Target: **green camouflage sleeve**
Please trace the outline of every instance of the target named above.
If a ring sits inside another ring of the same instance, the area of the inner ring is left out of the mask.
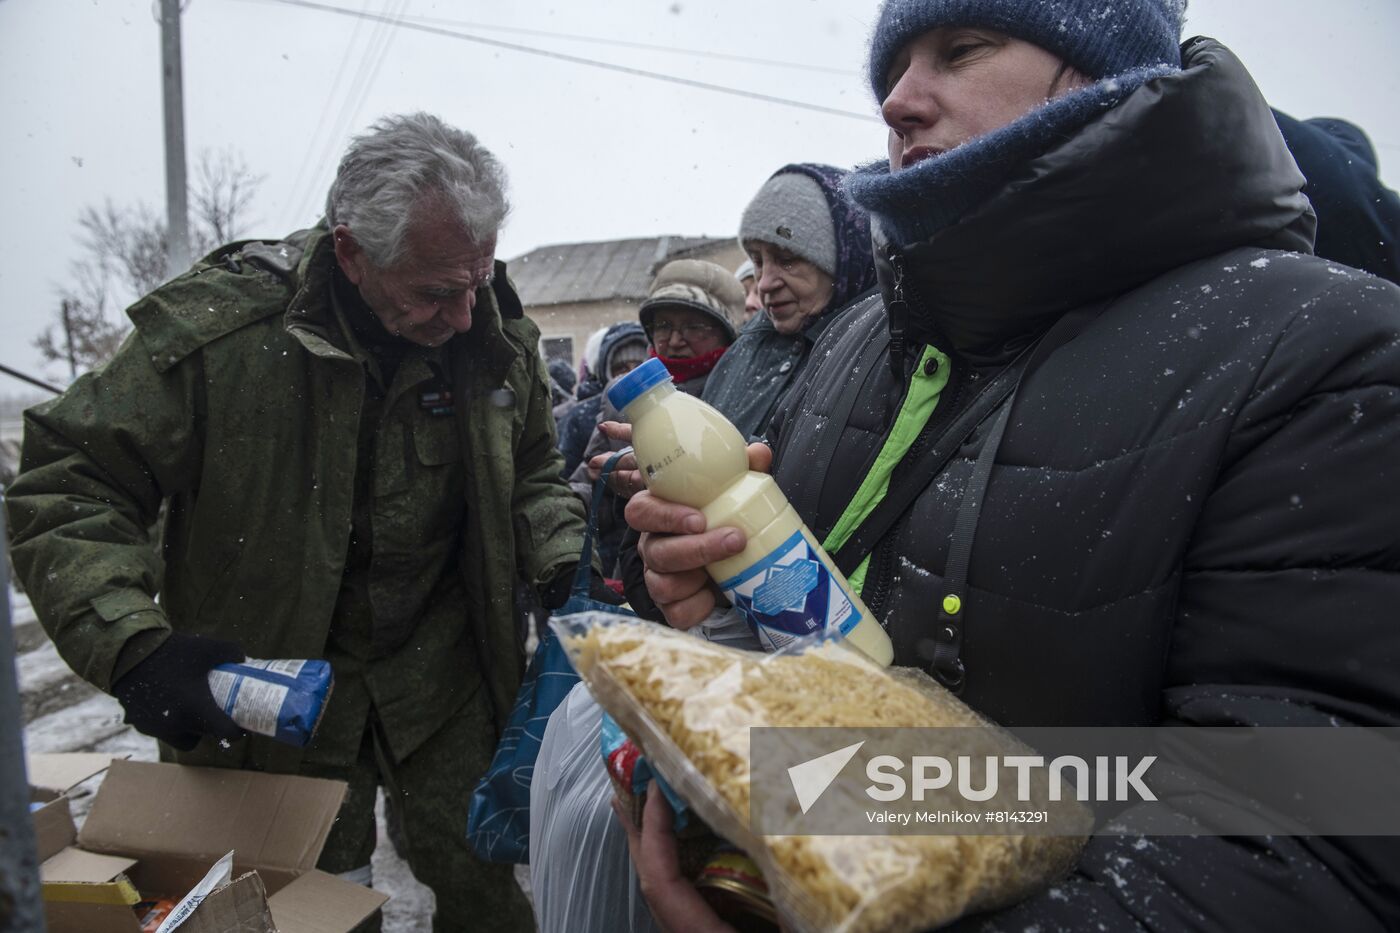
[[[148,633],[134,643],[151,650],[170,627],[156,600],[162,568],[153,533],[163,498],[190,485],[198,470],[195,415],[197,355],[161,374],[155,369],[138,334],[132,334],[110,363],[79,378],[63,396],[26,411],[20,474],[5,494],[15,570],[60,655],[79,675],[101,689],[109,691],[122,646],[140,633]],[[121,666],[128,669],[135,659],[127,657]]]
[[[563,459],[558,450],[549,388],[543,363],[537,352],[525,355],[526,397],[521,404],[524,423],[515,454],[516,475],[512,507],[515,523],[519,565],[524,578],[537,584],[549,581],[566,567],[577,563],[583,542],[585,512],[583,504],[562,479]],[[537,339],[528,346],[537,346]]]

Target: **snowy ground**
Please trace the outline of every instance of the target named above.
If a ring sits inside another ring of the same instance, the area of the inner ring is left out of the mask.
[[[36,621],[27,599],[11,590],[10,595],[27,749],[34,752],[97,752],[141,760],[156,760],[156,743],[122,723],[122,711],[117,701],[82,682],[62,661]],[[383,797],[377,807],[380,844],[373,857],[374,887],[391,897],[384,909],[383,933],[405,933],[429,928],[433,905],[433,892],[418,883],[388,841],[383,820]],[[80,823],[90,808],[93,794],[101,780],[99,775],[73,791],[73,810]],[[523,871],[516,872],[525,888]]]

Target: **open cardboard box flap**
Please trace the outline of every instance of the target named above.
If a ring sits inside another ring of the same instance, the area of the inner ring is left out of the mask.
[[[388,900],[388,896],[376,890],[352,883],[318,870],[313,870],[303,874],[269,897],[268,902],[278,933],[344,933],[372,915]]]
[[[113,760],[113,756],[93,753],[26,753],[26,771],[29,783],[31,802],[42,802],[45,806],[31,812],[36,838],[36,847],[39,860],[44,862],[75,843],[77,833],[66,794],[76,786],[108,769]],[[66,880],[90,880],[85,876]]]
[[[140,762],[114,761],[77,839],[81,847],[93,852],[127,855],[140,859],[174,857],[212,863],[232,848],[239,864],[253,868],[298,873],[312,869],[324,845],[346,791],[344,782],[285,775]]]
[[[313,870],[295,879],[269,897],[259,874],[248,872],[209,895],[180,928],[181,933],[295,933],[345,933],[369,917],[387,900],[387,896],[371,889],[349,883],[325,873]]]
[[[54,799],[86,780],[106,770],[114,760],[113,756],[96,753],[27,753],[26,758],[26,768],[32,799],[36,801]]]
[[[264,885],[257,873],[246,873],[209,895],[179,928],[182,933],[260,933],[277,930],[269,911]]]
[[[52,882],[102,883],[111,881],[119,875],[128,871],[138,863],[135,859],[120,856],[91,853],[75,847],[67,847],[45,859],[41,866],[41,882]]]
[[[61,796],[31,814],[36,838],[37,855],[41,862],[46,861],[67,847],[74,845],[77,834],[76,826],[72,817],[68,799]]]

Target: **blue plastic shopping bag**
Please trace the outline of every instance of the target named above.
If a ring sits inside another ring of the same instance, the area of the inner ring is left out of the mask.
[[[523,680],[491,764],[476,787],[470,803],[467,836],[477,855],[489,861],[524,864],[529,860],[529,815],[530,783],[548,719],[579,680],[556,634],[546,626]],[[632,615],[625,609],[589,598],[593,547],[598,514],[606,482],[621,455],[622,451],[610,457],[594,487],[592,507],[570,598],[555,614],[560,615],[590,611]]]

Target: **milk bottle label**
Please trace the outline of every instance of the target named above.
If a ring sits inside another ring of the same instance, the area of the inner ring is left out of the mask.
[[[736,608],[741,610],[769,651],[781,648],[798,638],[826,631],[845,636],[861,621],[862,615],[799,530],[768,555],[743,572],[721,583],[720,587]]]

